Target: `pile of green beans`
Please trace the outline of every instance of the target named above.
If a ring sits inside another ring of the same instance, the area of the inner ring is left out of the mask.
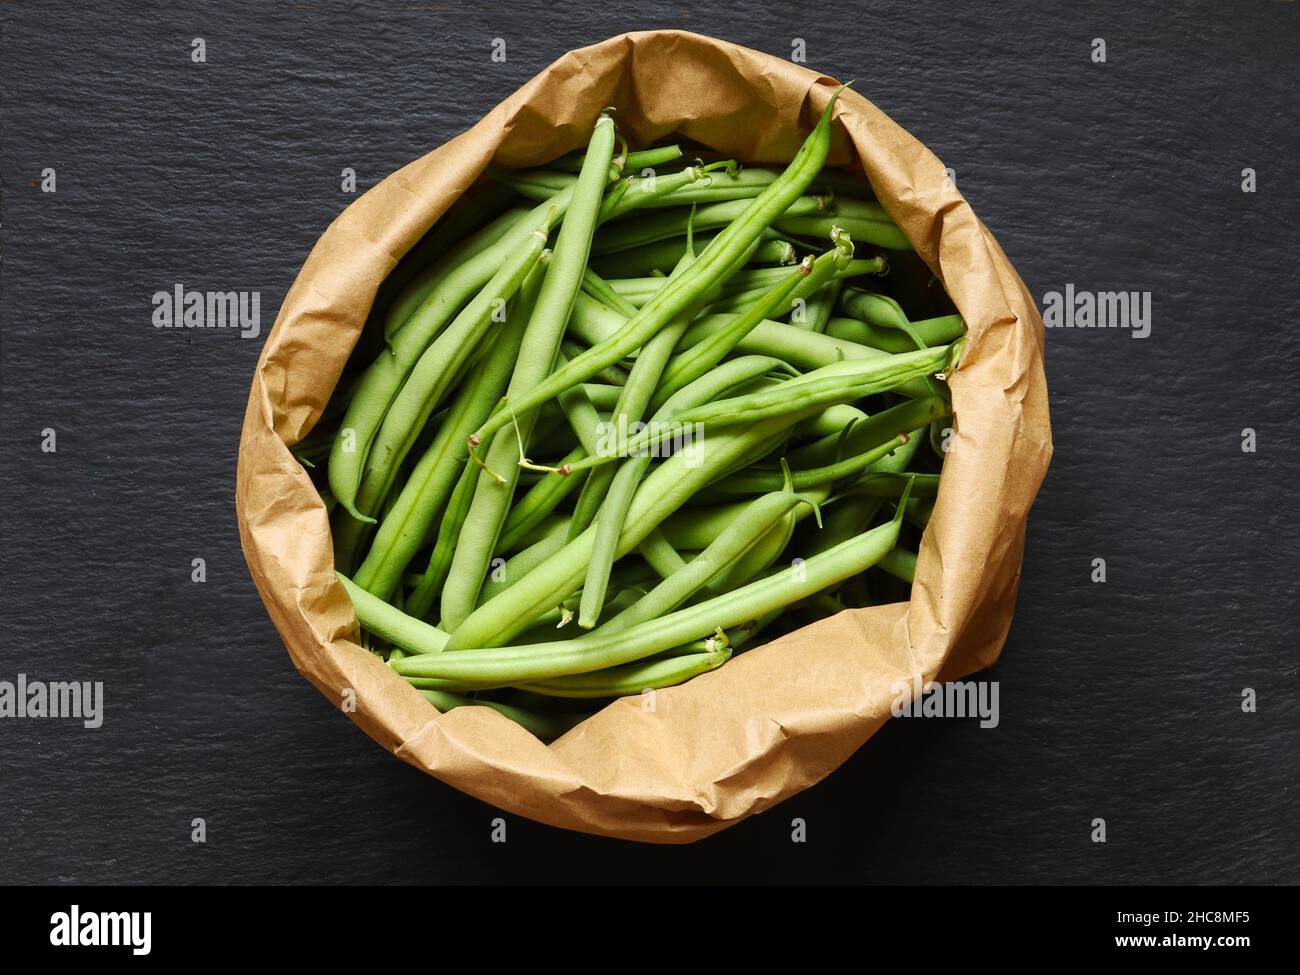
[[[890,262],[915,261],[908,243],[860,178],[826,167],[836,93],[792,161],[784,167],[751,167],[675,145],[629,150],[608,111],[595,122],[587,147],[534,170],[490,173],[446,214],[381,287],[363,339],[318,426],[294,451],[315,480],[330,513],[337,572],[355,607],[364,642],[439,710],[486,705],[547,741],[564,733],[611,699],[683,683],[771,637],[844,609],[908,598],[921,533],[933,505],[952,410],[944,376],[957,364],[965,325],[942,296],[907,310],[891,285]]]

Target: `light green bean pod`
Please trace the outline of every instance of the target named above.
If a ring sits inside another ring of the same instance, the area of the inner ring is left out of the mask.
[[[483,422],[505,390],[522,341],[524,327],[540,289],[547,261],[541,260],[525,283],[487,353],[476,363],[433,440],[378,529],[365,560],[355,572],[354,582],[384,599],[392,592],[402,571],[430,533],[430,529],[452,491],[466,460],[463,448],[464,438]],[[346,539],[360,534],[362,524],[348,517],[340,523],[336,518],[336,544],[346,543]],[[342,565],[350,564],[350,558],[340,559]]]
[[[585,636],[547,645],[491,647],[408,657],[391,664],[396,671],[404,675],[477,680],[499,680],[517,683],[584,673],[629,663],[761,616],[777,608],[808,597],[869,568],[896,546],[903,508],[907,500],[905,495],[893,521],[793,566],[737,589],[628,629],[607,633],[597,630]]]
[[[584,713],[560,713],[525,709],[486,699],[468,697],[454,692],[424,689],[418,692],[436,708],[443,713],[459,708],[479,706],[489,708],[519,725],[545,743],[550,743],[590,716]]]
[[[720,647],[714,651],[673,657],[654,661],[642,661],[589,673],[524,682],[516,685],[524,690],[553,697],[568,698],[600,698],[636,695],[652,690],[675,686],[721,666],[730,658],[732,651],[727,647]]]
[[[478,294],[427,348],[414,367],[391,404],[372,443],[357,495],[357,507],[370,511],[386,497],[396,471],[429,417],[445,396],[467,360],[482,348],[483,340],[495,323],[506,321],[509,302],[542,259],[550,221],[548,216],[522,243]]]
[[[613,120],[604,114],[595,126],[581,173],[573,186],[573,202],[558,234],[551,263],[528,326],[506,400],[516,402],[543,383],[551,371],[585,268],[613,150],[615,135]],[[454,553],[451,570],[441,596],[441,618],[445,626],[455,628],[473,612],[513,496],[519,472],[517,458],[526,454],[528,439],[537,415],[532,412],[517,418],[517,439],[507,435],[493,438],[486,448],[485,468],[480,475],[473,502]],[[512,411],[502,410],[502,427],[516,419]]]

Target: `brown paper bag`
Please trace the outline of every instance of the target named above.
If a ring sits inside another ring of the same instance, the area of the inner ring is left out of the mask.
[[[237,506],[241,538],[253,579],[298,669],[334,702],[355,692],[353,720],[387,749],[445,782],[510,812],[573,830],[654,842],[684,843],[706,836],[807,788],[838,766],[888,719],[896,682],[958,678],[995,662],[1013,616],[1027,513],[1052,454],[1039,315],[1028,292],[991,235],[947,179],[941,162],[861,95],[850,90],[838,101],[832,164],[865,173],[878,198],[952,297],[970,329],[964,357],[951,382],[956,422],[935,511],[922,543],[911,603],[846,611],[750,651],[682,686],[657,692],[653,713],[636,697],[614,703],[548,747],[488,708],[461,708],[442,716],[358,642],[357,622],[347,596],[333,576],[330,531],[322,502],[288,448],[310,431],[331,394],[385,274],[491,162],[504,168],[537,165],[585,144],[600,109],[614,104],[620,131],[636,146],[675,136],[753,163],[789,161],[836,87],[833,80],[768,55],[683,31],[629,33],[563,56],[460,136],[395,173],[348,208],[322,235],[288,294],[258,363],[247,408],[238,465]]]

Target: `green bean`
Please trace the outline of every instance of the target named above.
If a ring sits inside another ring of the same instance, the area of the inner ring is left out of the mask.
[[[656,201],[652,206],[659,207],[714,203],[754,198],[781,175],[778,170],[735,166],[733,162],[732,168],[727,171],[714,173],[709,180],[693,186],[677,190]]]
[[[905,495],[893,521],[800,563],[727,593],[629,628],[606,633],[601,629],[575,639],[556,643],[508,647],[480,646],[476,649],[408,657],[391,665],[401,675],[477,680],[500,680],[517,683],[582,673],[625,664],[755,618],[823,590],[870,567],[896,546],[903,508],[907,500]],[[450,650],[457,643],[454,635],[447,645]]]
[[[887,270],[885,258],[852,259],[853,250],[850,235],[843,233],[832,234],[832,243],[843,248],[826,254],[835,258],[823,276],[818,277],[815,289],[810,282],[806,283],[805,291],[812,292],[833,280],[869,274],[881,274]],[[753,292],[761,293],[783,280],[788,272],[786,267],[756,269],[736,274],[719,293],[723,295],[736,296]]]
[[[791,314],[790,323],[813,333],[825,333],[843,286],[842,280],[836,279],[828,283],[805,299],[802,305],[795,308]]]
[[[846,477],[860,473],[908,442],[911,436],[904,431],[894,435],[884,443],[845,458],[835,463],[816,468],[792,470],[794,488],[802,490],[832,483]],[[756,471],[750,470],[719,481],[715,488],[728,493],[753,493],[764,490],[773,490],[780,476],[776,471]]]
[[[595,534],[580,599],[579,626],[589,629],[594,626],[603,606],[610,573],[618,555],[618,548],[626,516],[636,491],[644,476],[648,462],[637,458],[616,467],[597,468],[588,475],[587,490],[593,483],[606,485],[603,499],[592,521]]]
[[[430,345],[418,361],[390,406],[372,443],[356,499],[357,508],[366,510],[381,502],[389,490],[396,467],[401,463],[430,415],[443,398],[468,358],[481,347],[482,340],[495,321],[504,320],[507,305],[531,270],[538,265],[546,242],[548,219],[543,221],[466,307]]]
[[[770,388],[740,396],[719,400],[690,409],[677,417],[682,423],[711,423],[715,425],[746,423],[779,415],[794,410],[806,411],[809,406],[851,401],[870,394],[894,389],[909,380],[926,376],[942,369],[954,354],[952,345],[875,359],[849,360],[831,364]]]
[[[489,708],[520,725],[544,743],[548,743],[560,737],[587,718],[588,714],[571,714],[533,711],[481,698],[472,698],[446,691],[420,690],[420,694],[441,712],[445,713],[456,708],[478,706]]]
[[[629,317],[664,286],[664,281],[654,278],[634,278],[630,279],[617,279],[605,282],[607,289],[623,301],[618,304],[588,289],[593,295],[618,313]],[[725,297],[754,296],[763,295],[788,278],[790,267],[780,266],[737,273],[718,293]],[[846,259],[840,266],[827,272],[826,280],[844,276],[851,270],[858,274],[878,271],[883,265],[880,259],[853,261]]]
[[[917,348],[913,336],[927,347],[945,344],[953,341],[965,332],[965,323],[960,315],[950,315],[908,323],[906,331],[874,325],[852,318],[831,318],[827,331],[831,336],[892,353],[907,351]]]
[[[436,435],[376,533],[369,554],[354,575],[357,584],[384,599],[391,593],[401,572],[426,539],[435,517],[452,491],[462,467],[464,438],[490,414],[492,407],[504,392],[522,341],[523,331],[545,274],[546,260],[542,260],[525,282],[507,318],[486,353],[472,369]],[[336,543],[349,544],[361,533],[362,524],[347,516],[336,532]],[[343,565],[351,564],[351,556],[341,551]]]
[[[867,323],[873,330],[877,327],[901,332],[900,340],[905,336],[912,348],[921,349],[933,344],[944,344],[930,342],[915,329],[896,301],[883,295],[854,289],[849,296],[848,306],[862,314]],[[957,336],[963,332],[964,326],[958,317],[955,329]],[[927,378],[926,383],[934,393],[938,393],[938,388]],[[935,430],[931,429],[931,436],[934,443]]]
[[[439,654],[444,650],[448,639],[447,634],[441,630],[401,611],[356,585],[344,575],[336,571],[336,576],[343,585],[352,601],[359,622],[368,631],[402,648],[417,654]]]
[[[547,203],[540,204],[498,242],[446,274],[393,337],[391,351],[383,352],[363,373],[350,400],[331,452],[328,473],[330,486],[341,507],[355,519],[365,522],[369,516],[359,511],[355,502],[369,448],[392,402],[415,365],[440,331],[519,249],[542,218],[559,219],[568,208],[572,194],[566,191]]]
[[[592,255],[602,257],[648,243],[682,236],[690,211],[683,209],[655,211],[603,227],[593,243]],[[742,199],[699,207],[696,212],[696,229],[705,230],[730,226],[743,218],[754,201]],[[781,210],[775,211],[778,216],[785,215],[791,218],[818,219],[830,208],[830,202],[826,197],[800,196],[795,193]],[[767,226],[771,218],[767,218],[762,226]]]
[[[518,206],[509,209],[450,249],[442,258],[413,277],[392,300],[384,316],[384,335],[386,343],[391,344],[394,336],[406,323],[441,280],[454,270],[499,242],[508,234],[517,228],[530,212],[530,207]],[[441,220],[430,233],[428,241],[437,240],[437,230],[443,226]],[[448,233],[460,230],[460,220],[447,228]]]
[[[632,151],[626,154],[623,170],[630,172],[666,165],[682,157],[682,149],[676,145]],[[548,168],[575,173],[579,171],[585,158],[585,152],[576,152],[557,159],[548,164]]]
[[[545,533],[514,555],[491,573],[485,581],[480,593],[479,602],[484,603],[505,591],[548,560],[565,546],[567,539],[567,524],[562,520],[547,527],[544,522],[540,527]]]
[[[866,497],[842,496],[832,499],[825,507],[822,528],[808,539],[804,557],[811,557],[834,547],[869,530],[883,503],[882,499]]]
[[[617,429],[628,423],[639,421],[646,402],[668,358],[688,323],[689,313],[684,313],[653,337],[640,352],[612,412],[610,428]],[[605,515],[603,528],[598,534],[596,552],[589,566],[589,577],[582,596],[586,609],[581,619],[589,621],[599,614],[599,604],[603,598],[605,581],[612,566],[611,550],[618,533],[618,516],[611,508]],[[615,475],[614,470],[602,469],[591,472],[584,481],[569,526],[568,540],[573,540],[597,520],[605,506]],[[693,230],[688,223],[688,245],[676,268],[682,268],[695,257],[692,245]],[[594,284],[598,292],[606,284],[588,270],[584,280]],[[621,497],[614,503],[625,503],[631,496]],[[620,307],[618,298],[614,297],[614,308]],[[587,455],[595,454],[597,450],[587,449]]]
[[[833,217],[823,214],[797,214],[785,215],[776,220],[774,225],[778,231],[796,236],[823,237],[836,225],[852,235],[855,240],[891,250],[911,251],[912,247],[907,238],[879,205],[873,202],[844,199],[838,199],[835,204]]]
[[[575,386],[561,394],[557,399],[573,433],[583,448],[589,453],[595,451],[599,429],[602,422],[600,415],[588,396],[583,386]],[[557,364],[562,364],[567,361],[562,351],[556,357]]]
[[[851,493],[870,497],[887,498],[898,497],[908,482],[911,481],[911,495],[914,501],[936,497],[941,477],[937,474],[922,474],[881,469],[877,466],[841,488],[841,493]],[[913,431],[919,435],[922,431]]]
[[[641,694],[645,691],[675,686],[721,666],[730,658],[732,652],[729,647],[720,647],[712,651],[618,666],[590,673],[523,682],[518,685],[521,689],[554,697],[567,698],[594,698],[617,697]]]
[[[855,174],[829,168],[825,168],[819,173],[814,184],[820,191],[833,193],[838,201],[845,196],[851,199],[861,198],[872,199],[874,195],[872,189],[865,181],[865,174],[859,173]]]
[[[667,206],[683,202],[705,202],[752,197],[781,174],[772,168],[744,166],[736,171],[719,174],[712,185],[697,188],[693,194],[676,195],[671,199],[657,205]],[[823,168],[811,185],[815,192],[858,197],[871,194],[870,188],[847,174]]]
[[[544,168],[505,172],[489,169],[489,175],[518,194],[533,202],[545,200],[566,189],[571,189],[576,181],[576,174],[570,174]]]
[[[909,495],[909,508],[915,499],[910,496],[917,491],[925,491],[929,476],[904,473],[914,458],[922,442],[922,428],[911,432],[910,441],[876,463],[871,470],[841,490],[829,506],[822,529],[811,540],[808,555],[817,554],[868,530],[882,502],[865,484],[884,482],[900,487],[899,495],[905,490]]]
[[[738,351],[780,358],[798,369],[813,369],[846,359],[878,358],[885,354],[879,350],[829,336],[810,332],[792,325],[774,321],[762,321],[737,346]],[[683,337],[680,347],[687,349],[728,326],[734,315],[709,315],[698,318]],[[608,329],[615,316],[593,312],[588,309],[581,320],[582,328],[592,331]]]
[[[605,413],[611,412],[615,407],[621,392],[622,384],[616,385],[601,383],[586,383],[582,385],[592,403],[600,412]]]
[[[629,302],[591,268],[587,268],[584,272],[582,286],[584,291],[616,312],[626,317],[630,317],[636,313],[636,307]]]
[[[568,527],[568,540],[571,541],[586,531],[596,519],[608,493],[613,477],[613,471],[601,469],[587,473],[574,506],[573,514]],[[581,464],[585,457],[576,462]]]
[[[599,445],[597,452],[561,469],[559,473],[566,474],[607,464],[619,459],[643,454],[668,439],[685,439],[689,442],[693,440],[692,432],[676,421],[676,413],[706,403],[729,392],[746,387],[751,382],[770,373],[789,369],[777,360],[760,356],[742,356],[720,364],[672,395],[663,405],[658,407],[646,429],[624,438],[623,431],[611,430],[611,437]]]
[[[600,493],[604,497],[592,520],[597,528],[581,596],[578,622],[581,627],[588,628],[594,626],[600,614],[627,512],[644,472],[640,465],[626,464],[615,473],[608,469],[594,471],[589,475],[576,511],[569,539],[576,537],[574,528],[585,527],[581,519]],[[612,423],[615,428],[641,421],[676,345],[689,324],[691,314],[689,310],[680,314],[649,339],[638,355],[613,415]],[[673,273],[682,273],[696,258],[693,242],[693,223],[687,223],[687,248]],[[595,454],[598,449],[594,444],[588,447],[588,454]]]
[[[619,387],[619,395],[621,395],[621,387],[625,385],[627,380],[627,370],[617,365],[611,365],[603,369],[590,378],[595,381],[608,385]],[[585,347],[571,340],[561,340],[561,351],[568,360],[578,357],[586,351]],[[581,385],[590,385],[588,382]]]
[[[950,404],[941,397],[922,397],[904,401],[868,418],[856,419],[845,425],[835,434],[790,451],[786,456],[789,466],[795,469],[821,467],[873,448],[890,440],[898,433],[909,433],[950,414]]]
[[[907,248],[907,241],[860,180],[826,169],[836,90],[797,153],[785,167],[738,170],[729,159],[621,175],[639,162],[605,115],[594,125],[587,150],[545,167],[501,175],[490,197],[458,203],[383,283],[366,327],[388,324],[389,350],[340,385],[312,436],[295,449],[306,467],[330,455],[323,496],[343,486],[331,517],[339,575],[357,610],[363,645],[440,708],[487,705],[550,738],[584,717],[554,723],[549,700],[610,698],[680,683],[721,664],[784,614],[782,629],[905,592],[869,566],[906,580],[914,576],[915,552],[899,547],[902,522],[926,525],[938,486],[937,461],[924,446],[951,409],[944,373],[960,358],[965,327],[957,314],[917,323],[860,275],[886,273],[885,256],[854,259],[852,233],[876,247]],[[817,246],[808,237],[829,232],[834,248],[793,268],[784,262]],[[546,274],[525,264],[556,230]],[[490,295],[509,310],[503,329],[489,328]],[[541,205],[503,212],[520,195]],[[377,346],[371,329],[357,359]]]
[[[910,323],[909,318],[895,300],[885,295],[859,289],[849,289],[844,293],[840,304],[845,313],[870,325],[893,329],[905,329]]]
[[[521,539],[553,511],[575,489],[583,483],[583,476],[571,477],[543,476],[510,510],[504,523],[497,547],[497,552],[508,552],[516,548]],[[562,459],[559,466],[565,468],[580,461],[587,456],[586,450],[580,446],[575,448]]]
[[[361,521],[367,520],[354,499],[373,437],[391,403],[413,366],[453,312],[513,254],[524,239],[521,227],[516,226],[490,247],[451,269],[441,278],[408,320],[413,324],[392,336],[390,356],[381,355],[363,375],[356,394],[351,400],[332,452],[329,473],[331,487],[344,509]],[[564,216],[574,193],[570,186],[530,212],[527,221],[548,213],[548,226]],[[611,194],[603,203],[616,203],[618,194]],[[609,218],[603,206],[596,219]]]
[[[607,194],[597,218],[598,225],[613,220],[635,209],[654,205],[658,199],[676,192],[686,191],[694,184],[706,181],[714,169],[731,163],[720,162],[704,166],[689,166],[677,173],[647,177],[629,176]],[[546,199],[572,186],[576,180],[576,176],[542,170],[533,170],[508,175],[494,174],[495,178],[510,186],[527,199],[538,201]]]
[[[830,116],[839,90],[829,100],[819,122],[780,178],[768,186],[759,196],[746,204],[741,214],[730,222],[697,259],[677,275],[610,340],[593,347],[520,397],[508,396],[514,413],[528,412],[570,386],[585,381],[600,370],[643,346],[651,337],[679,315],[695,307],[739,268],[738,262],[746,258],[756,244],[763,229],[794,202],[825,161],[830,145]],[[470,442],[482,442],[508,421],[508,411],[500,411]]]
[[[722,503],[686,507],[674,513],[662,523],[659,529],[670,544],[679,551],[687,552],[704,549],[737,518],[741,516],[753,499],[735,501],[727,500]]]
[[[577,595],[566,600],[558,607],[544,614],[539,620],[512,640],[517,644],[534,643],[551,643],[560,638],[572,638],[575,633]],[[644,595],[644,586],[636,589],[611,589],[613,594],[603,608],[599,621],[602,625],[627,608]]]
[[[878,563],[877,567],[909,584],[914,582],[917,557],[915,553],[899,548],[895,548],[885,555]]]
[[[822,487],[815,487],[801,495],[809,502],[809,506],[799,506],[790,511],[756,538],[755,543],[719,574],[713,583],[713,588],[722,593],[733,591],[760,577],[778,560],[789,545],[798,522],[811,511],[816,511],[820,522],[820,506],[829,496],[829,489]]]
[[[778,317],[803,305],[814,293],[832,280],[837,280],[864,274],[883,274],[887,272],[887,260],[882,257],[850,261],[835,270],[834,274],[824,283],[807,281],[791,296],[787,307],[775,312]],[[706,316],[721,314],[737,314],[744,311],[763,294],[755,288],[730,293],[702,309],[701,315]],[[837,238],[849,239],[849,235],[837,229]]]
[[[807,257],[795,273],[785,272],[782,280],[746,311],[733,319],[722,329],[700,342],[676,355],[660,382],[651,409],[656,408],[678,391],[711,369],[736,347],[743,338],[768,316],[784,305],[793,293],[810,278],[822,283],[852,258],[852,244],[845,237],[838,237],[834,248],[814,261]]]
[[[563,512],[553,511],[544,518],[533,528],[521,536],[516,546],[515,552],[529,548],[554,533],[558,533],[563,528],[567,528],[570,517]],[[500,556],[504,554],[510,554],[502,546],[496,554]]]
[[[608,340],[615,335],[625,326],[629,319],[581,290],[576,297],[566,333],[575,341],[580,342],[589,347],[593,347]]]
[[[741,429],[723,430],[687,453],[677,453],[660,463],[642,482],[633,499],[616,552],[620,556],[629,551],[698,489],[732,470],[759,446],[781,440],[787,428],[803,417],[795,413]],[[546,561],[546,572],[534,572],[497,597],[484,602],[455,631],[450,645],[456,649],[492,645],[516,634],[522,624],[577,589],[585,573],[595,541],[595,528],[590,528]]]
[[[605,277],[644,277],[656,272],[668,272],[676,265],[684,252],[685,238],[679,236],[651,242],[616,252],[601,258],[594,259],[595,271]],[[750,260],[751,264],[761,265],[772,264],[788,265],[796,263],[798,259],[794,245],[766,230]],[[698,236],[697,247],[702,250],[711,240],[713,235]]]
[[[526,330],[518,361],[507,392],[507,401],[517,404],[543,384],[557,354],[587,260],[615,138],[614,124],[606,114],[596,124],[583,167],[573,191],[573,202],[559,232],[553,252],[552,262]],[[516,445],[509,437],[497,437],[491,442],[473,501],[454,554],[452,568],[441,596],[441,618],[445,625],[456,628],[472,613],[512,499],[519,469],[513,461]],[[499,428],[518,416],[518,453],[525,453],[535,414],[520,416],[524,410],[498,410]],[[496,473],[503,466],[507,474]]]
[[[685,568],[687,563],[665,538],[657,527],[649,533],[638,545],[636,549],[661,578],[667,578]]]
[[[912,348],[924,348],[929,344],[915,330],[900,306],[891,298],[870,292],[855,289],[848,306],[861,310],[864,319],[869,326],[895,330],[901,332],[910,342]]]
[[[779,490],[765,495],[750,503],[694,558],[664,580],[644,597],[603,626],[601,632],[611,633],[648,622],[674,610],[707,585],[756,544],[770,528],[780,523],[791,510],[810,501],[790,491]]]
[[[773,357],[799,369],[814,369],[845,359],[878,358],[886,354],[878,349],[826,335],[810,333],[798,327],[779,322],[766,320],[761,322],[737,345],[736,352]],[[586,295],[581,293],[576,300],[569,326],[570,332],[592,347],[611,340],[626,326],[628,320]],[[680,341],[679,349],[689,349],[709,336],[727,328],[735,317],[731,315],[713,315],[696,319]],[[902,387],[906,395],[926,395],[929,391],[924,384],[918,383]]]
[[[802,422],[792,432],[792,438],[801,441],[825,439],[831,437],[837,437],[847,427],[867,418],[867,414],[857,407],[845,404],[836,404]]]
[[[475,467],[466,459],[461,462],[461,471],[439,524],[434,546],[428,566],[408,601],[408,609],[410,614],[423,619],[429,615],[439,591],[445,582],[451,564],[455,543],[469,509],[477,479]]]

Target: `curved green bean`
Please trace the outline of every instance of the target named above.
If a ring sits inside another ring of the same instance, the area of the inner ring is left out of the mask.
[[[701,552],[627,609],[601,627],[601,632],[611,633],[651,621],[675,610],[688,599],[706,586],[756,544],[769,529],[781,522],[790,511],[801,504],[810,504],[809,500],[790,491],[780,490],[762,496],[747,505]]]
[[[782,216],[773,224],[779,232],[798,236],[823,237],[836,225],[852,235],[855,240],[890,250],[911,251],[912,247],[907,238],[878,203],[849,199],[836,199],[833,217],[823,214],[798,214]]]
[[[722,430],[688,452],[677,452],[663,461],[643,480],[632,501],[617,548],[618,556],[628,552],[697,490],[743,463],[758,446],[782,440],[787,428],[803,417],[796,412],[741,429]],[[455,628],[450,646],[455,649],[493,645],[512,637],[526,622],[575,591],[584,576],[596,535],[592,527],[547,560],[544,572],[535,571],[497,597],[484,602],[465,621]]]
[[[642,661],[589,673],[523,682],[517,685],[522,689],[553,697],[570,698],[595,698],[618,697],[641,694],[646,691],[679,685],[701,674],[718,668],[730,658],[732,651],[729,647],[721,647],[710,652],[692,654],[651,661]]]
[[[594,269],[604,277],[616,278],[620,277],[631,278],[648,276],[655,272],[666,273],[675,267],[684,252],[686,238],[678,236],[647,243],[593,259]],[[798,262],[798,255],[792,243],[766,230],[750,259],[752,265],[789,265]],[[713,235],[698,235],[697,247],[702,250],[711,240]]]
[[[903,508],[906,503],[905,495],[893,521],[807,560],[738,589],[627,629],[606,633],[601,630],[568,641],[519,647],[487,647],[409,657],[391,664],[398,674],[473,680],[500,680],[516,683],[589,672],[635,661],[758,617],[801,598],[811,596],[870,567],[896,546]]]
[[[648,213],[626,221],[613,223],[602,228],[593,244],[592,255],[602,257],[649,243],[681,236],[690,217],[688,208],[672,210],[652,210]],[[740,199],[700,207],[696,210],[695,225],[698,231],[730,226],[743,218],[755,200]],[[794,194],[776,215],[785,215],[791,218],[820,219],[829,211],[831,204],[828,198]],[[780,183],[773,183],[763,191],[767,192]],[[771,222],[770,218],[764,222],[764,228]]]
[[[473,698],[452,692],[426,689],[418,692],[440,712],[445,713],[456,708],[478,706],[489,708],[518,724],[543,742],[548,743],[562,736],[590,715],[583,713],[564,713],[529,710],[482,698]]]
[[[417,654],[440,654],[445,648],[448,637],[445,632],[405,613],[361,588],[341,573],[336,571],[336,576],[343,585],[352,601],[359,622],[365,629],[398,646]]]
[[[828,324],[827,333],[831,336],[892,353],[907,351],[917,348],[912,336],[928,347],[950,343],[965,333],[965,323],[960,315],[949,315],[907,323],[907,331],[867,323],[855,318],[832,318]]]
[[[630,172],[666,165],[681,158],[684,153],[678,144],[660,147],[638,150],[627,153],[622,170]],[[548,168],[574,173],[580,172],[586,156],[586,151],[578,151],[559,158],[547,164]]]
[[[878,568],[910,584],[914,582],[917,558],[916,554],[905,549],[895,548],[885,555],[877,564]]]
[[[907,381],[927,376],[943,369],[953,353],[952,345],[878,358],[846,361],[831,364],[780,384],[741,396],[718,400],[688,410],[677,417],[682,423],[710,423],[716,425],[745,423],[780,415],[793,410],[802,411],[813,405],[822,406],[840,402],[849,402],[870,394],[895,389]]]

